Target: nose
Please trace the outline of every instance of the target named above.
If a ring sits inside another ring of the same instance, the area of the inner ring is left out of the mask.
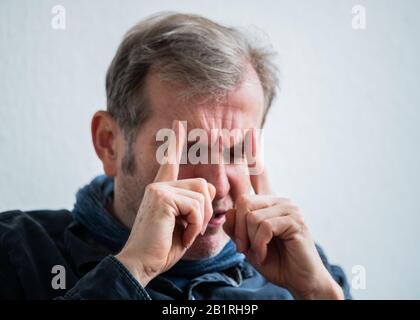
[[[195,177],[201,177],[205,179],[210,183],[214,185],[216,189],[215,200],[225,198],[229,193],[230,189],[230,185],[228,177],[226,171],[225,165],[221,164],[210,164],[208,165],[200,165],[196,167],[195,172]]]

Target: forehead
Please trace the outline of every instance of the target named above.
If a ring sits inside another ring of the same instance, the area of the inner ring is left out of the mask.
[[[152,73],[148,79],[147,84],[148,99],[152,109],[152,116],[149,123],[156,129],[165,128],[170,128],[173,120],[180,120],[187,121],[188,126],[188,130],[198,128],[206,130],[216,129],[259,128],[261,123],[264,109],[264,96],[260,81],[253,68],[249,67],[240,85],[227,94],[226,98],[218,102],[212,102],[211,99],[195,99],[184,104],[179,97],[179,93],[186,88],[179,87],[170,84],[161,80],[158,74]]]

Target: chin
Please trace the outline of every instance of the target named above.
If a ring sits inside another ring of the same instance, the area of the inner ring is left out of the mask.
[[[226,234],[221,226],[215,228],[207,228],[207,229],[204,235],[199,235],[195,240],[191,246],[186,252],[182,259],[185,260],[197,260],[209,258],[218,254],[223,248],[230,239]]]

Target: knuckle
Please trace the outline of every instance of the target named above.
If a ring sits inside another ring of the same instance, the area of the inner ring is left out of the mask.
[[[251,211],[246,215],[246,217],[247,223],[251,225],[255,225],[259,224],[262,220],[262,218],[257,214]]]
[[[290,207],[290,211],[293,213],[294,213],[299,216],[301,215],[300,213],[300,209],[297,205],[291,204],[288,206]]]
[[[270,233],[272,228],[271,229],[271,224],[266,220],[262,221],[261,220],[260,226],[263,233],[264,234]]]
[[[287,226],[289,226],[293,228],[293,227],[297,227],[298,225],[296,221],[293,217],[289,216],[286,216],[285,218],[285,222]]]
[[[298,225],[300,230],[304,228],[305,227],[305,223],[304,219],[302,215],[298,214],[297,216],[296,214],[296,220],[295,220]]]
[[[203,178],[196,178],[196,180],[199,185],[199,186],[204,187],[207,185],[207,181]]]
[[[255,224],[255,214],[254,214],[251,212],[249,212],[246,216],[246,220],[247,224]]]
[[[151,194],[157,199],[162,199],[166,198],[167,194],[165,190],[159,185],[157,183],[153,183],[148,185],[147,184],[146,191]]]
[[[167,192],[166,194],[165,190],[159,188],[154,191],[154,194],[157,200],[162,200],[167,198]]]
[[[199,201],[200,200],[193,199],[192,204],[193,202],[193,206],[196,211],[201,212],[201,205]]]
[[[304,222],[302,217],[298,216],[294,215],[296,216],[291,216],[287,217],[289,221],[289,223],[292,227],[294,231],[294,232],[298,233],[302,232],[305,226]]]
[[[149,193],[154,194],[158,192],[160,188],[157,183],[152,183],[148,185],[147,185],[145,189],[146,192]]]
[[[289,198],[281,197],[277,197],[278,204],[279,203],[288,204],[292,204],[292,202]]]
[[[298,205],[294,204],[292,205],[297,213],[300,214],[300,207]]]
[[[249,201],[249,195],[245,194],[242,194],[238,196],[236,203],[238,207],[246,207]]]

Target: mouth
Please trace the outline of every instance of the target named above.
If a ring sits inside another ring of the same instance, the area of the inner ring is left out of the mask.
[[[210,228],[215,228],[221,225],[225,222],[226,218],[225,217],[226,211],[222,210],[224,211],[215,211],[214,210],[213,215],[209,222],[207,227]]]

